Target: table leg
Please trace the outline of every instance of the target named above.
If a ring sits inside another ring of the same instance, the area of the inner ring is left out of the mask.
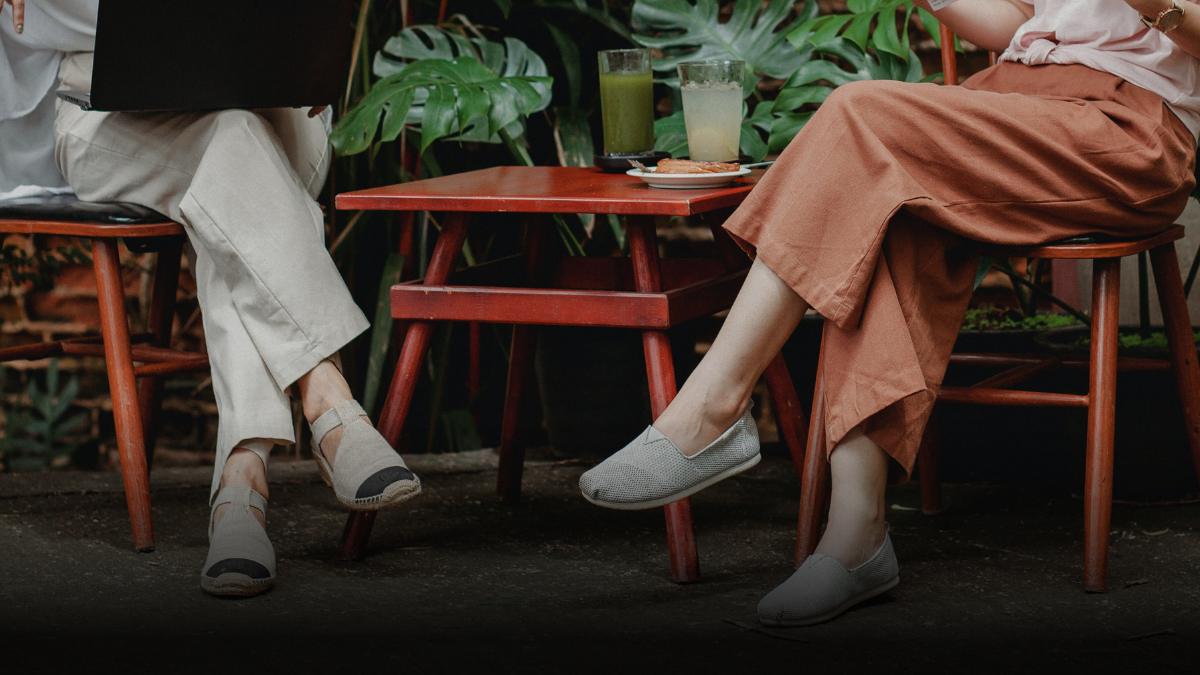
[[[481,386],[481,365],[482,325],[478,322],[471,322],[468,326],[469,355],[467,380],[468,408],[477,426],[479,422],[478,400]]]
[[[830,470],[825,451],[824,375],[823,371],[824,351],[823,342],[818,359],[818,368],[815,381],[804,467],[801,478],[801,489],[795,555],[795,564],[798,568],[816,548],[821,534],[821,522],[828,504],[830,487]]]
[[[664,506],[672,581],[679,583],[698,581],[700,576],[698,555],[695,541],[689,498]],[[643,342],[653,418],[657,418],[670,403],[677,391],[672,353],[668,335],[663,331],[644,331]],[[662,285],[656,234],[653,217],[629,218],[628,233],[636,291],[645,293],[661,291]]]
[[[419,377],[422,363],[427,352],[434,327],[431,321],[412,321],[409,325],[378,423],[379,430],[394,448],[398,445]],[[465,240],[468,224],[467,214],[452,213],[447,216],[431,257],[423,283],[427,285],[440,285],[446,282]],[[376,512],[355,512],[350,515],[344,530],[339,556],[343,560],[359,559],[364,554]]]
[[[536,327],[528,325],[514,325],[512,332],[509,368],[502,421],[497,482],[497,492],[505,503],[516,503],[520,499],[525,446],[519,435],[519,431],[525,392],[534,369],[534,359],[537,335]],[[552,223],[530,222],[526,235],[525,272],[526,284],[541,286],[546,280],[546,267],[553,243],[550,237]]]
[[[533,366],[536,337],[535,327],[526,325],[513,326],[510,353],[510,358],[499,450],[499,464],[497,476],[497,492],[505,503],[513,504],[520,501],[525,445],[519,435],[520,422],[525,393]]]
[[[798,396],[786,362],[781,352],[769,365],[764,374],[775,410],[780,436],[788,448],[797,477],[802,476],[805,459],[805,440],[808,434],[806,413]]]

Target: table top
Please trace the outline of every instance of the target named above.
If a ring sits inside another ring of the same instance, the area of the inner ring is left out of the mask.
[[[335,199],[338,210],[551,213],[577,213],[635,215],[688,216],[738,206],[750,192],[761,173],[757,171],[728,187],[687,190],[651,188],[638,179],[624,174],[605,173],[593,168],[504,166],[339,194]]]

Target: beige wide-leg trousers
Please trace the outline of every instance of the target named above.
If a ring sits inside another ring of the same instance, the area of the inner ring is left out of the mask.
[[[73,105],[59,102],[56,124],[56,158],[70,186],[83,200],[132,202],[151,208],[185,225],[210,359],[219,424],[212,494],[216,491],[225,460],[236,446],[249,447],[265,461],[271,445],[295,442],[290,403],[284,389],[369,327],[367,320],[350,295],[324,244],[324,217],[314,198],[324,182],[330,160],[325,123],[301,110],[228,110],[206,113],[119,113],[85,112]],[[90,84],[91,54],[75,54],[64,60],[61,73],[65,87],[87,91]]]

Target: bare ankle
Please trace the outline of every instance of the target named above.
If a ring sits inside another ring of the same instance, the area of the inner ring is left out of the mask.
[[[220,483],[221,487],[232,486],[244,486],[249,487],[269,499],[269,491],[266,468],[262,461],[257,454],[248,449],[239,447],[234,449],[224,464]]]
[[[298,380],[297,384],[304,414],[307,420],[312,423],[321,415],[338,404],[353,398],[348,384],[340,371],[330,360],[324,360]]]
[[[845,567],[849,569],[855,568],[871,559],[882,543],[887,531],[887,525],[883,520],[875,521],[849,523],[843,520],[837,521],[831,519],[815,551],[835,558]]]

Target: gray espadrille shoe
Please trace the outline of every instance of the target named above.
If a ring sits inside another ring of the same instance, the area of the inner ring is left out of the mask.
[[[275,552],[263,526],[250,510],[256,509],[266,514],[267,501],[261,494],[246,486],[229,486],[221,488],[212,504],[212,513],[223,504],[230,504],[216,525],[210,513],[209,535],[210,547],[201,575],[201,589],[209,594],[227,597],[247,597],[265,592],[273,586],[276,568]]]
[[[870,560],[852,569],[847,569],[836,559],[823,554],[814,553],[782,584],[766,595],[760,602],[757,610],[760,621],[766,626],[805,626],[829,621],[858,604],[891,590],[899,584],[899,566],[889,534],[885,534],[884,541]]]
[[[382,509],[402,503],[418,495],[421,490],[420,480],[405,464],[400,456],[365,418],[366,414],[357,401],[350,400],[341,403],[327,411],[312,423],[313,453],[325,483],[332,487],[339,502],[351,510],[370,511]],[[320,449],[325,436],[338,427],[344,428],[332,467]]]
[[[618,510],[634,510],[654,508],[685,498],[720,481],[754,467],[761,459],[758,431],[748,408],[743,415],[714,441],[693,456],[687,456],[671,441],[651,425],[634,441],[582,475],[579,484],[583,497],[597,505]]]

